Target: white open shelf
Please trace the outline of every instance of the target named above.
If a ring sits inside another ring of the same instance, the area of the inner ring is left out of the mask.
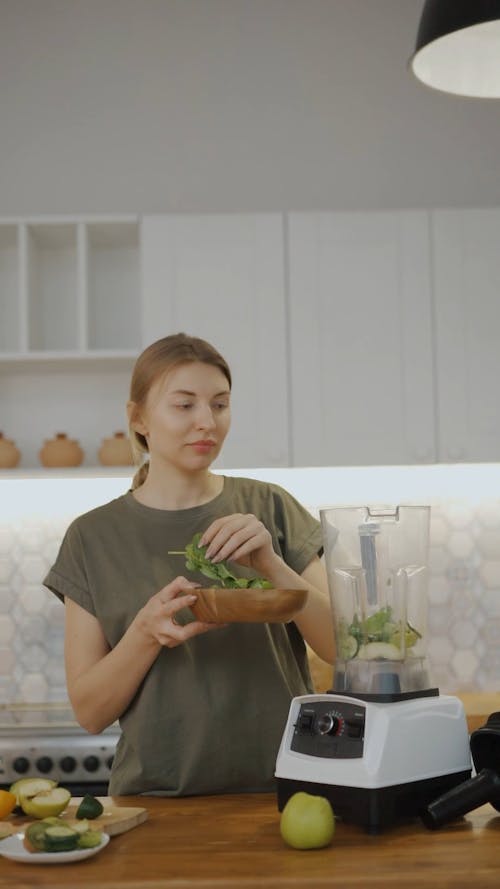
[[[126,404],[132,367],[142,347],[140,263],[140,222],[136,216],[78,217],[0,218],[0,429],[6,438],[13,439],[21,453],[21,464],[7,477],[20,478],[26,473],[48,472],[40,466],[39,452],[44,442],[60,431],[79,441],[84,451],[84,464],[77,472],[99,471],[97,454],[102,440],[127,427]]]
[[[110,358],[138,352],[141,344],[140,253],[139,220],[134,217],[95,219],[72,219],[0,220],[0,361],[24,360],[31,356],[38,361],[46,357],[52,359],[59,354],[66,360],[104,353]]]

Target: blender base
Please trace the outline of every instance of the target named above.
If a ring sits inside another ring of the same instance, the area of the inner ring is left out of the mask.
[[[424,809],[437,797],[470,778],[471,770],[459,772],[404,784],[375,788],[365,788],[326,784],[293,779],[277,778],[277,788],[278,808],[281,812],[289,798],[295,793],[301,791],[324,797],[329,800],[336,818],[342,821],[359,825],[369,833],[375,834],[395,824],[413,820],[419,817]]]

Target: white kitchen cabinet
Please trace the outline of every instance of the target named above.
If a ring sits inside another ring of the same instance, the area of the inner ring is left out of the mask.
[[[442,210],[432,212],[432,232],[435,302],[436,369],[439,458],[441,462],[500,462],[500,413],[499,409],[500,353],[499,342],[500,320],[500,208],[486,209]]]
[[[85,464],[94,466],[102,438],[126,426],[125,408],[130,370],[141,345],[140,258],[139,223],[137,217],[98,217],[94,218],[38,217],[29,219],[0,220],[0,428],[4,435],[15,440],[22,454],[22,469],[39,466],[38,452],[44,440],[61,431],[78,438],[85,452]]]
[[[218,348],[230,365],[233,377],[232,428],[218,464],[226,467],[251,466],[285,466],[289,463],[288,416],[287,324],[285,310],[283,221],[281,215],[208,215],[201,216],[145,216],[142,221],[142,272],[143,336],[145,345],[164,335],[181,331],[206,339]]]
[[[434,427],[432,329],[428,214],[417,212],[291,214],[288,231],[293,465],[411,464],[431,462],[436,458]]]
[[[219,468],[472,462],[500,460],[500,415],[497,409],[500,351],[497,344],[500,320],[500,209],[347,213],[193,215],[0,219],[0,431],[16,442],[22,453],[21,472],[39,465],[38,452],[44,440],[61,431],[81,441],[87,468],[95,466],[101,439],[126,426],[125,406],[132,367],[139,350],[159,337],[181,330],[213,341],[230,363],[234,378],[233,427],[218,464]]]

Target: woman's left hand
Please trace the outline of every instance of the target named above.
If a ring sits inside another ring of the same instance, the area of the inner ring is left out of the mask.
[[[214,520],[201,537],[200,544],[207,546],[206,555],[211,561],[215,563],[227,560],[236,562],[253,570],[266,577],[272,566],[279,558],[273,548],[271,535],[261,521],[252,514],[234,514]]]

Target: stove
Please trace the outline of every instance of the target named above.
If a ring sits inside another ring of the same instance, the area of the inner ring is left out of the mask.
[[[111,726],[99,735],[90,734],[78,725],[68,701],[60,703],[32,704],[14,703],[0,706],[0,788],[7,788],[15,781],[23,777],[44,777],[49,778],[66,787],[76,796],[88,793],[95,795],[106,795],[113,758],[120,733],[118,725]]]

